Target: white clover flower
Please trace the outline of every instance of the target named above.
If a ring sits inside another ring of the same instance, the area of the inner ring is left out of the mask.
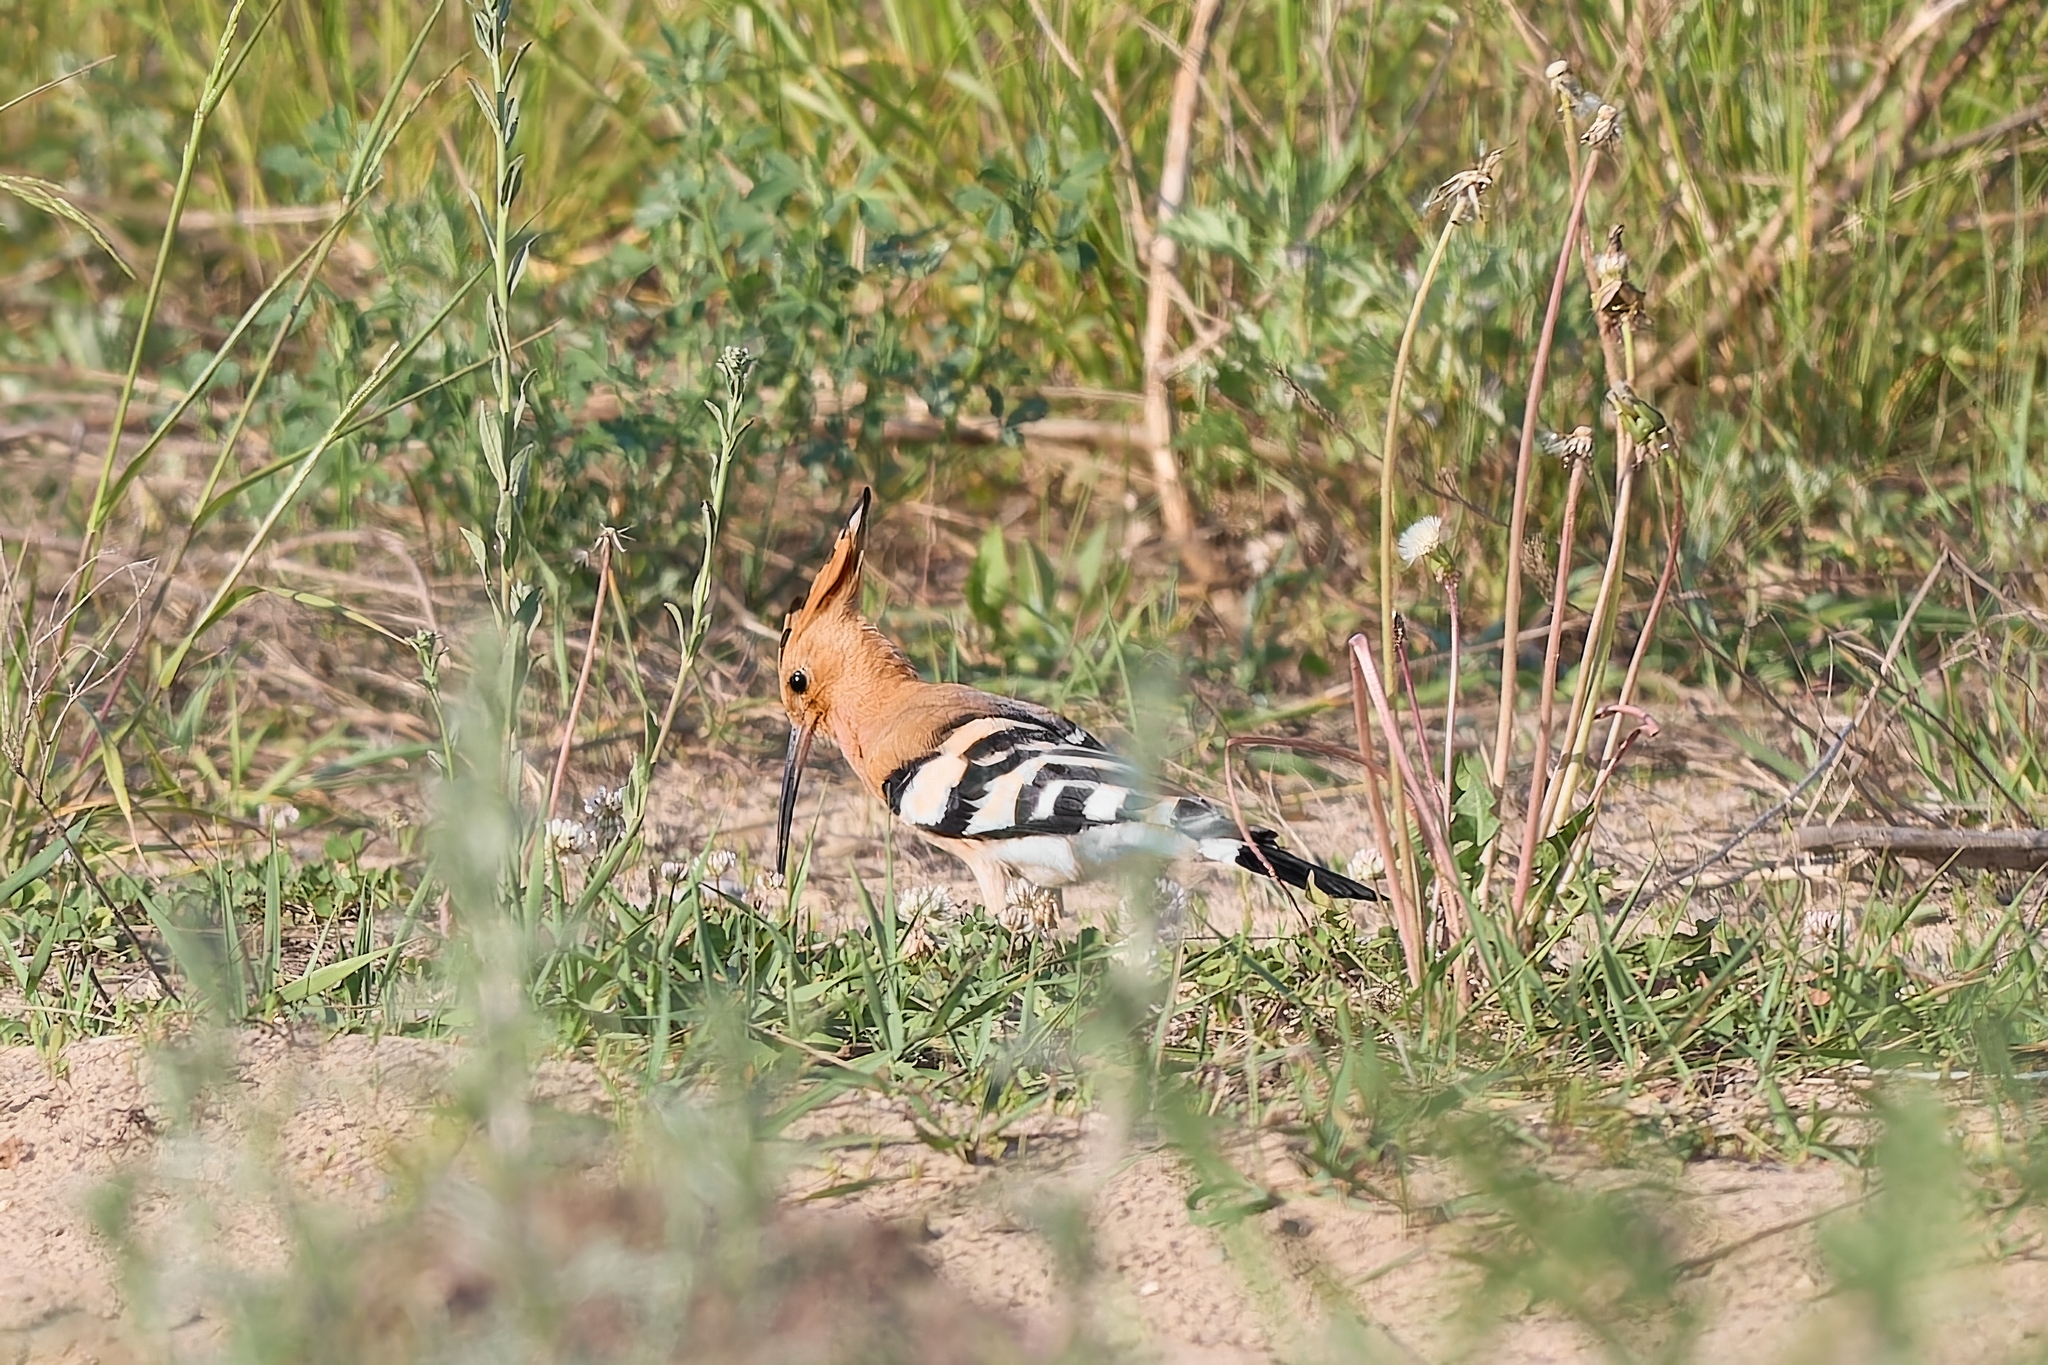
[[[625,810],[625,791],[623,786],[615,789],[598,786],[582,803],[584,811],[590,822],[587,832],[590,846],[599,851],[609,848],[624,836],[626,827]]]
[[[738,854],[728,849],[713,848],[703,854],[703,867],[706,874],[715,879],[723,877],[736,871],[739,864]]]
[[[909,920],[945,919],[954,915],[958,908],[949,888],[938,884],[921,884],[905,888],[899,893],[897,906],[898,918]]]
[[[750,907],[760,913],[783,909],[787,903],[788,882],[786,876],[778,871],[763,871],[756,874],[745,898]]]
[[[1404,565],[1412,565],[1439,552],[1446,543],[1443,520],[1440,516],[1430,515],[1421,518],[1402,531],[1397,539],[1396,550]]]
[[[1385,871],[1384,859],[1378,849],[1370,847],[1360,847],[1351,854],[1344,869],[1347,876],[1356,881],[1369,881],[1382,877]]]
[[[689,869],[689,863],[673,860],[665,860],[659,865],[658,874],[661,880],[665,882],[678,882]]]
[[[286,802],[276,803],[265,803],[258,808],[258,820],[266,832],[275,835],[290,829],[299,822],[301,813],[296,806]]]
[[[588,850],[592,844],[591,832],[581,821],[565,818],[555,818],[547,823],[546,834],[552,849],[559,855],[579,854]]]

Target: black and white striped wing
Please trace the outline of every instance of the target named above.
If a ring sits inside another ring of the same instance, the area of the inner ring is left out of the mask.
[[[1002,840],[1039,835],[1073,836],[1094,827],[1138,820],[1157,799],[1146,794],[1143,776],[1131,763],[1112,753],[1084,729],[1050,713],[1020,707],[1012,713],[966,717],[945,734],[935,751],[905,763],[883,782],[883,794],[893,812],[913,827],[941,837]]]

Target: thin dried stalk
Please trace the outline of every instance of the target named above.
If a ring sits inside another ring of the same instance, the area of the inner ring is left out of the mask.
[[[1187,570],[1202,583],[1220,582],[1223,568],[1198,537],[1192,505],[1172,443],[1174,423],[1167,356],[1179,246],[1164,229],[1185,202],[1188,190],[1193,126],[1199,101],[1202,70],[1221,11],[1221,0],[1197,0],[1172,91],[1154,230],[1149,243],[1150,272],[1145,326],[1142,338],[1144,417],[1143,425],[1166,531]]]
[[[1572,460],[1560,535],[1550,623],[1539,691],[1540,707],[1524,830],[1511,903],[1511,922],[1519,938],[1525,937],[1530,927],[1524,924],[1524,913],[1541,836],[1545,788],[1550,776],[1548,772],[1564,617],[1566,613],[1578,506],[1589,461],[1580,457]]]
[[[572,750],[576,727],[587,692],[599,646],[605,605],[613,585],[613,556],[621,540],[617,529],[607,527],[600,533],[595,549],[598,566],[599,582],[578,677],[573,691],[548,789],[545,811],[541,821],[542,829],[554,818]]]
[[[1387,886],[1392,903],[1397,936],[1401,943],[1410,986],[1419,989],[1423,980],[1425,953],[1424,925],[1418,905],[1397,873],[1394,844],[1372,738],[1372,727],[1368,720],[1366,676],[1356,643],[1363,638],[1354,636],[1351,663],[1352,698],[1359,756],[1365,775],[1367,803],[1376,841],[1387,875]],[[1363,661],[1364,666],[1370,666],[1369,654]]]

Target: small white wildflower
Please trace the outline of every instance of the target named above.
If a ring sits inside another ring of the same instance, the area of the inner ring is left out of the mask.
[[[689,863],[673,860],[665,860],[659,866],[658,875],[663,882],[678,882],[689,869]]]
[[[1421,518],[1402,531],[1397,540],[1397,553],[1405,565],[1411,565],[1435,554],[1443,548],[1445,541],[1443,520],[1440,516],[1429,515]]]
[[[1360,847],[1351,854],[1344,869],[1347,876],[1355,881],[1370,881],[1381,877],[1385,870],[1384,860],[1379,850],[1371,847]]]
[[[730,850],[718,848],[712,848],[703,855],[703,867],[706,875],[716,879],[735,872],[739,864],[738,854]]]
[[[757,872],[745,898],[750,907],[758,912],[784,909],[788,900],[788,883],[785,875],[777,871]]]
[[[296,806],[289,803],[265,803],[259,807],[258,815],[259,823],[268,833],[279,834],[294,827],[299,821],[301,813]]]
[[[898,918],[910,921],[951,918],[958,908],[949,888],[938,884],[922,884],[906,888],[899,893],[897,907]]]
[[[614,789],[600,786],[582,802],[584,812],[590,820],[588,834],[591,847],[600,851],[609,848],[624,836],[626,825],[624,808],[625,792],[623,787]]]
[[[552,849],[559,855],[579,854],[590,848],[592,841],[590,831],[581,821],[565,818],[557,818],[549,821],[546,827],[546,834]]]

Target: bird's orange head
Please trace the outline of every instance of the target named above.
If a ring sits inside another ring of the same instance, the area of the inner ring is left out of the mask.
[[[778,825],[778,868],[786,868],[789,834],[800,777],[815,733],[822,727],[850,750],[857,719],[874,712],[889,690],[916,679],[915,670],[859,611],[866,532],[873,490],[864,489],[807,594],[793,606],[785,619],[778,666],[781,699],[792,726],[786,760]]]

